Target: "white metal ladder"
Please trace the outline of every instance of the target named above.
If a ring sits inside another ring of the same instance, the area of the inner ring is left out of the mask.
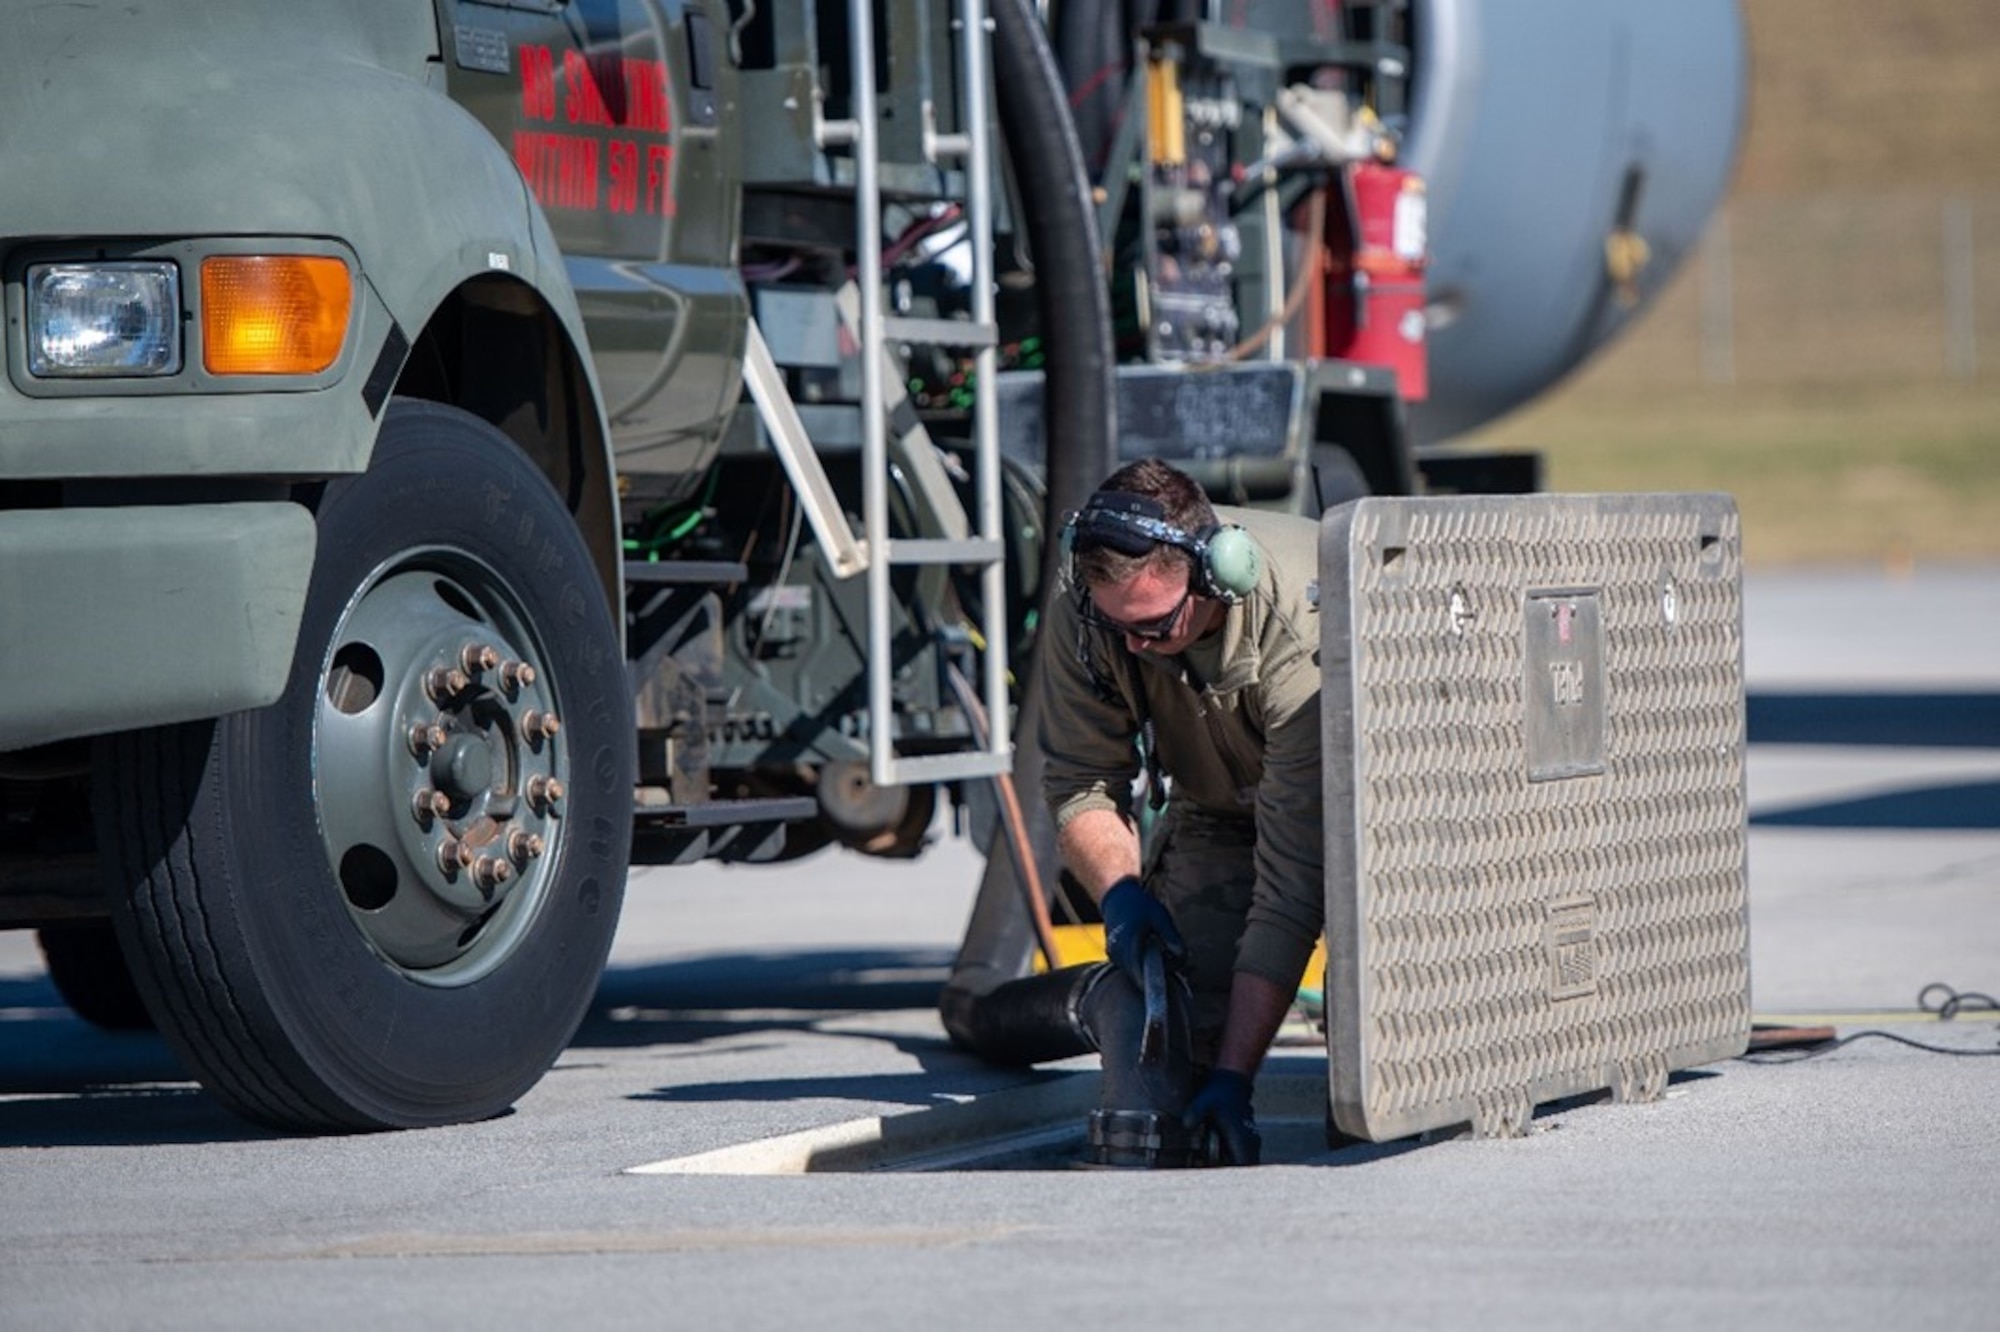
[[[887,316],[880,245],[882,227],[872,0],[849,0],[852,77],[851,119],[818,121],[819,146],[852,148],[855,174],[858,291],[847,313],[856,325],[862,374],[863,534],[858,540],[845,519],[761,333],[751,321],[744,379],[835,575],[866,574],[870,777],[876,785],[924,783],[1000,774],[1011,767],[1002,486],[995,384],[998,336],[993,275],[993,199],[989,125],[990,45],[985,0],[958,0],[960,134],[934,132],[935,108],[926,103],[924,145],[931,162],[962,158],[966,182],[973,317],[968,321]],[[981,569],[984,746],[940,755],[898,756],[894,747],[891,568],[897,565],[957,565]],[[891,342],[966,347],[974,350],[973,446],[977,523],[972,531],[922,428],[890,438],[889,415],[902,397],[900,378],[891,401],[888,374],[902,375]],[[935,534],[891,540],[888,521],[889,469],[893,459],[916,483]]]

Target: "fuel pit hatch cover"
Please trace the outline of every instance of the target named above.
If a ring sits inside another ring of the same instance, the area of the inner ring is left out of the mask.
[[[1538,1103],[1608,1089],[1624,1100],[1659,1097],[1669,1072],[1741,1054],[1750,1033],[1739,521],[1731,498],[1712,494],[1367,498],[1328,512],[1320,543],[1330,1094],[1339,1129],[1377,1142],[1468,1122],[1481,1135],[1522,1132]]]

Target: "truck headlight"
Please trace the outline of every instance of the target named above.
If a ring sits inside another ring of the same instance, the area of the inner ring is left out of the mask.
[[[181,308],[178,267],[172,263],[151,261],[100,261],[39,264],[27,269],[28,367],[32,375],[45,378],[97,378],[164,376],[178,373],[182,364]]]

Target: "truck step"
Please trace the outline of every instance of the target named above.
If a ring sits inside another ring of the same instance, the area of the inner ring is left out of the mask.
[[[739,562],[675,560],[652,561],[626,560],[622,569],[625,581],[634,584],[676,584],[715,585],[745,582],[749,576],[747,566]]]
[[[812,797],[779,797],[709,801],[691,804],[672,804],[666,787],[642,786],[635,791],[632,855],[633,863],[654,865],[691,864],[711,858],[740,862],[768,861],[783,853],[786,825],[816,816],[819,802]]]
[[[691,804],[673,804],[664,787],[644,786],[637,788],[634,815],[636,821],[665,827],[706,828],[737,825],[792,822],[814,817],[818,811],[818,801],[811,796],[752,798],[709,801]]]

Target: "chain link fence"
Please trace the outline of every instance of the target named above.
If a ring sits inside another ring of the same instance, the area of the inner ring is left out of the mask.
[[[2000,377],[2000,194],[1889,195],[1737,199],[1716,215],[1699,251],[1657,303],[1593,373],[1593,384],[1604,389],[1842,384],[1908,384]]]

